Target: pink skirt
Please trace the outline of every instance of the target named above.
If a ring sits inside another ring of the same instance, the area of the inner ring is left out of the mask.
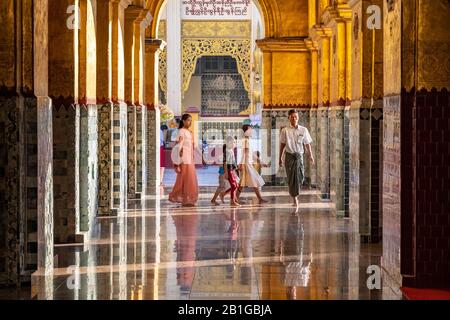
[[[165,167],[165,150],[164,146],[160,146],[160,167]]]
[[[169,201],[175,203],[180,203],[183,205],[196,205],[198,198],[198,184],[196,172],[194,164],[180,164],[181,172],[177,174],[176,182],[171,193],[169,195]]]

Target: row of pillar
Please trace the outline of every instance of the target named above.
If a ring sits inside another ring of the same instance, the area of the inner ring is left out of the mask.
[[[9,32],[0,36],[6,51],[11,53],[11,61],[4,61],[16,71],[2,75],[1,104],[0,127],[14,129],[14,131],[1,130],[0,139],[6,139],[9,134],[18,140],[9,140],[16,145],[4,151],[11,160],[0,164],[0,172],[6,171],[9,175],[0,177],[1,216],[3,221],[17,227],[5,228],[11,247],[2,247],[0,260],[7,268],[0,273],[0,283],[16,284],[29,280],[33,270],[52,271],[54,264],[53,244],[83,242],[94,233],[94,220],[96,216],[122,214],[127,207],[127,201],[154,190],[159,183],[159,164],[156,160],[159,150],[159,128],[153,124],[158,123],[159,111],[155,104],[157,97],[155,70],[158,53],[162,45],[161,41],[155,40],[146,41],[146,31],[153,20],[148,10],[130,0],[46,0],[38,1],[24,0],[14,4],[10,0],[0,6],[1,12],[7,12],[5,22]]]
[[[306,42],[311,55],[311,105],[313,109],[310,120],[311,128],[316,128],[317,187],[321,190],[322,198],[332,200],[336,207],[337,215],[350,218],[363,241],[377,242],[381,239],[380,176],[379,170],[381,147],[380,139],[382,132],[382,87],[383,55],[382,46],[374,47],[372,42],[383,43],[381,30],[373,31],[366,28],[364,22],[368,19],[367,8],[374,1],[338,1],[333,5],[327,5],[317,8],[318,12],[310,13],[310,37]],[[382,1],[374,2],[382,7]],[[314,17],[322,21],[319,25]]]

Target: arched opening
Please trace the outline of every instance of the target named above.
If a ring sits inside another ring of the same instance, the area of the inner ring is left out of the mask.
[[[163,107],[163,111],[174,115],[175,120],[162,115],[162,143],[165,147],[161,150],[165,168],[172,168],[171,153],[177,131],[176,118],[187,112],[194,115],[194,138],[201,152],[199,167],[200,181],[205,185],[215,185],[217,181],[208,181],[201,178],[203,172],[216,172],[217,168],[208,166],[212,161],[205,144],[221,145],[228,132],[233,136],[239,137],[239,132],[243,124],[249,121],[256,125],[261,125],[253,119],[260,119],[263,101],[263,60],[262,55],[256,44],[256,40],[264,38],[265,20],[258,1],[240,1],[233,3],[214,3],[211,8],[198,6],[195,2],[166,0],[162,2],[155,14],[155,38],[162,40],[166,45],[159,55],[157,72],[159,97],[157,103]],[[169,185],[175,180],[174,173],[170,171],[161,171],[163,183]],[[220,158],[220,152],[213,152],[214,157]],[[211,136],[218,140],[217,144],[210,141]],[[211,130],[222,134],[207,133]],[[254,143],[258,146],[259,140],[255,139]]]

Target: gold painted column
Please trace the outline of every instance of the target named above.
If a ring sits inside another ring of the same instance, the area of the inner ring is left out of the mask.
[[[351,18],[351,11],[345,2],[338,0],[334,7],[330,7],[325,11],[324,18],[324,22],[326,26],[332,30],[331,49],[331,106],[329,115],[330,121],[330,125],[329,129],[330,135],[330,192],[331,198],[336,206],[337,214],[341,216],[348,216],[349,212],[349,192],[348,144],[348,121],[345,121],[345,108],[349,105],[350,95],[349,85],[351,85],[350,71],[348,69],[348,50],[350,50],[347,28],[352,25],[346,22]]]
[[[352,223],[364,242],[378,242],[381,236],[380,180],[381,176],[379,165],[381,157],[382,118],[383,114],[382,105],[383,69],[383,51],[379,44],[383,42],[383,30],[368,30],[366,23],[369,18],[367,11],[368,6],[375,4],[381,8],[383,4],[381,0],[377,1],[354,0],[349,3],[352,8],[354,29],[351,33],[352,41],[351,59],[352,65],[352,98],[351,107],[349,112],[350,122],[350,174],[352,178],[350,182],[350,216]]]
[[[98,201],[98,215],[107,215],[111,214],[113,194],[112,195],[113,175],[112,167],[113,163],[113,148],[112,141],[113,135],[112,131],[113,125],[112,79],[112,56],[110,39],[112,32],[112,10],[113,8],[111,0],[97,0],[97,69],[97,79],[96,83],[97,95],[98,123],[97,127],[98,133],[98,162],[99,166]]]
[[[145,166],[146,153],[145,149],[147,140],[145,124],[146,114],[146,109],[144,101],[144,82],[145,72],[144,68],[145,64],[145,34],[147,27],[151,24],[152,18],[148,10],[142,10],[141,13],[142,21],[139,17],[134,26],[135,30],[134,34],[135,38],[135,59],[134,86],[135,91],[134,96],[136,108],[136,188],[137,198],[145,191]]]
[[[53,139],[53,153],[54,217],[54,235],[55,243],[70,243],[76,241],[80,220],[80,104],[84,104],[87,100],[80,93],[86,94],[86,86],[87,72],[85,72],[87,57],[80,54],[80,50],[84,53],[86,45],[86,10],[74,11],[72,25],[68,19],[67,8],[76,4],[74,0],[49,0],[48,5],[49,12],[48,31],[49,40],[48,45],[49,62],[48,67],[49,74],[48,83],[49,95],[52,99]]]
[[[113,206],[114,212],[122,213],[127,205],[127,188],[128,184],[127,179],[127,106],[125,102],[125,52],[124,48],[125,42],[125,10],[132,0],[112,0],[112,30],[111,37],[112,59],[112,90],[113,112],[113,125],[112,129],[113,135],[112,141],[113,161],[113,182],[112,186],[113,192]]]
[[[311,29],[315,24],[316,26],[317,12],[318,8],[317,7],[317,1],[315,0],[308,0],[308,29]]]
[[[448,62],[450,47],[450,4],[446,1],[383,1],[384,72],[383,139],[383,248],[382,267],[390,275],[382,278],[396,281],[388,286],[440,288],[450,287],[450,279],[448,235],[450,224],[448,212],[450,195],[448,186],[450,157],[448,146],[450,135],[448,121],[450,117],[450,70]]]
[[[37,174],[38,178],[37,185],[37,191],[38,195],[37,206],[37,269],[45,276],[42,282],[37,284],[39,292],[33,291],[43,298],[52,297],[53,287],[52,276],[54,256],[53,250],[54,242],[53,215],[53,141],[52,118],[52,102],[49,96],[49,53],[48,49],[49,39],[49,0],[34,2],[33,13],[34,18],[33,35],[34,41],[33,45],[34,61],[34,93],[37,98],[37,108],[38,112],[37,121],[37,150],[38,148]]]
[[[138,24],[142,21],[141,13],[142,7],[130,6],[125,11],[124,43],[125,73],[125,99],[127,106],[127,144],[128,148],[127,153],[127,167],[128,183],[127,190],[129,199],[134,199],[136,195],[136,173],[137,151],[136,145],[137,139],[137,111],[135,103],[135,77],[136,67],[135,69],[136,57],[135,53],[136,47],[136,41],[140,41],[135,36],[136,31],[140,33],[140,29],[136,30],[135,25]]]
[[[97,76],[97,49],[96,42],[97,0],[80,0],[80,29],[78,35],[78,57],[79,61],[78,66],[78,92],[80,108],[79,121],[79,158],[78,162],[79,172],[78,182],[79,186],[79,203],[80,207],[76,225],[77,233],[86,232],[85,234],[88,238],[94,229],[94,223],[96,212],[98,199],[97,188],[98,170],[97,143],[98,139],[97,126],[98,117],[97,106],[97,92],[96,88]]]
[[[310,171],[309,175],[311,178],[311,187],[316,188],[318,184],[317,177],[317,168],[319,164],[317,155],[318,155],[319,144],[318,137],[319,137],[318,130],[318,74],[319,70],[318,63],[318,44],[311,40],[307,40],[306,44],[311,55],[311,66],[310,70],[311,74],[311,100],[310,105],[311,107],[309,115],[309,129],[311,136],[313,140],[312,148],[316,163],[314,166],[310,165]]]
[[[329,117],[330,95],[330,71],[331,67],[330,54],[330,40],[332,32],[331,29],[318,26],[316,26],[309,31],[313,41],[317,43],[318,48],[317,61],[317,100],[318,104],[317,125],[317,153],[316,157],[317,165],[317,173],[318,187],[320,188],[322,199],[330,199],[330,170],[329,137]]]
[[[145,96],[144,100],[147,110],[145,126],[147,140],[146,143],[146,194],[154,194],[159,191],[160,179],[160,112],[158,104],[158,67],[159,53],[163,48],[163,40],[151,39],[147,38],[145,41],[145,77],[144,84]]]

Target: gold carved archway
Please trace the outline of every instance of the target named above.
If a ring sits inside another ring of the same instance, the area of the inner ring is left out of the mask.
[[[250,93],[251,91],[250,79],[251,71],[251,42],[247,39],[183,39],[182,48],[183,81],[183,92],[187,91],[193,74],[195,70],[198,59],[204,56],[231,56],[237,60],[238,70],[242,77],[246,91]]]

